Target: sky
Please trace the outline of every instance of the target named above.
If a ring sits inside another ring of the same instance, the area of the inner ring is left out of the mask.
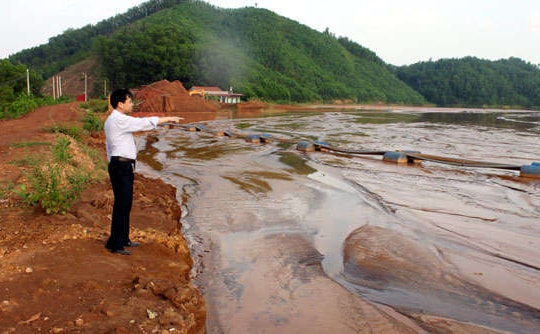
[[[540,0],[532,0],[375,0],[208,0],[207,2],[219,7],[234,8],[253,6],[267,9],[319,31],[327,30],[339,37],[346,37],[376,53],[386,63],[400,66],[424,61],[471,56],[491,60],[516,57],[540,66]],[[3,16],[0,22],[0,59],[27,48],[47,43],[49,38],[59,35],[69,28],[78,28],[95,23],[121,13],[146,1],[140,0],[37,0],[15,1],[11,0],[2,2]]]

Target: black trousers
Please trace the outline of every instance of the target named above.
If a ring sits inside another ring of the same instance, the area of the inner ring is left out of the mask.
[[[135,162],[124,161],[120,161],[116,159],[112,159],[108,166],[108,171],[114,195],[114,200],[110,236],[106,244],[106,248],[113,250],[122,250],[130,241],[129,237],[130,225],[130,212],[132,207],[133,197],[134,170],[135,166]]]

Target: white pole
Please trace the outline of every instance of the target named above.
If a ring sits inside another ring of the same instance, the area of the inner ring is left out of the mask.
[[[60,75],[58,78],[59,93],[59,97],[63,96],[62,95],[62,80]]]
[[[53,76],[52,79],[52,93],[54,101],[56,99],[55,88],[55,76]]]
[[[87,74],[88,73],[84,72],[84,94],[85,100],[83,101],[87,102]]]
[[[29,70],[27,67],[27,92],[28,96],[30,96],[30,83],[29,74]]]

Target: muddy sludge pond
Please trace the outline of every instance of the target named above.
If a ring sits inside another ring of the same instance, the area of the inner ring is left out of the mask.
[[[179,128],[157,131],[158,140],[147,145],[150,149],[140,153],[141,161],[139,171],[149,176],[158,177],[177,187],[185,214],[182,221],[195,263],[194,282],[201,290],[207,303],[207,333],[269,333],[446,332],[483,333],[502,331],[529,333],[540,332],[540,180],[519,177],[520,172],[444,165],[432,162],[408,165],[385,162],[378,156],[354,156],[324,152],[300,153],[292,143],[249,143],[242,139],[216,136],[211,133],[186,131]],[[203,123],[208,128],[217,131],[232,130],[246,134],[265,133],[291,141],[320,140],[341,148],[357,150],[414,150],[427,154],[524,166],[539,159],[540,114],[532,112],[402,111],[341,110],[337,111],[243,114],[230,112]]]

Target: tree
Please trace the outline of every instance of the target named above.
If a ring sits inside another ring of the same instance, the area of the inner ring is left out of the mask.
[[[27,67],[22,64],[15,65],[8,60],[4,59],[0,61],[0,100],[3,103],[11,103],[21,94],[27,94]],[[39,95],[39,91],[44,81],[33,71],[29,71],[29,77],[31,85],[31,93],[35,95]]]

